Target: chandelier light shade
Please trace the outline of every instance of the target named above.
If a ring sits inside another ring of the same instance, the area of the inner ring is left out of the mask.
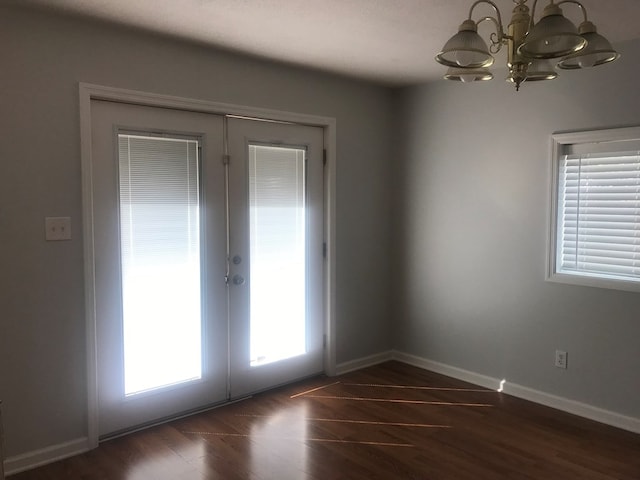
[[[614,50],[609,41],[598,33],[595,26],[592,22],[587,21],[582,23],[579,29],[580,33],[587,41],[587,47],[563,59],[558,63],[558,67],[562,69],[575,69],[586,68],[605,64],[616,60],[620,55]]]
[[[526,76],[526,82],[536,81],[549,80],[557,78],[558,74],[554,69],[554,65],[550,60],[546,59],[534,59],[529,65],[527,69]]]
[[[547,59],[562,57],[578,51],[582,49],[586,46],[587,42],[578,32],[577,27],[569,20],[563,16],[561,8],[558,5],[551,3],[546,8],[540,21],[531,29],[518,49],[519,53],[530,58]]]
[[[458,81],[466,83],[478,81],[484,81],[493,79],[493,74],[486,68],[462,68],[450,67],[444,77],[445,79],[450,80]]]
[[[466,20],[461,25],[457,34],[452,37],[445,45],[442,50],[436,57],[437,61],[442,64],[450,67],[477,68],[487,67],[493,64],[494,60],[493,56],[490,54],[486,43],[477,32],[477,26],[475,22],[471,20]]]
[[[538,0],[534,0],[531,11],[526,0],[513,0],[515,5],[510,22],[505,29],[499,8],[492,0],[477,0],[471,6],[468,19],[463,22],[456,33],[436,56],[436,61],[450,68],[443,78],[467,83],[492,79],[494,75],[487,69],[494,64],[494,55],[504,47],[508,50],[507,66],[509,70],[507,80],[514,83],[517,91],[523,82],[550,80],[558,76],[555,66],[562,69],[578,69],[602,65],[618,59],[620,55],[615,51],[608,40],[598,33],[594,24],[588,20],[585,7],[577,0],[549,1],[537,23],[535,21],[535,11]],[[577,7],[582,11],[584,19],[579,28],[565,16],[560,6],[565,4]],[[489,47],[478,33],[478,25],[485,21],[493,23],[496,31],[490,35]],[[496,13],[473,20],[474,10],[480,5],[488,5]]]

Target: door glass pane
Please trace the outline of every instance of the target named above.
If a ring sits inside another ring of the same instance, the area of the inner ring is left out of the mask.
[[[306,236],[305,149],[298,148],[249,145],[250,256],[250,366],[263,365],[306,353]]]
[[[120,225],[123,317],[125,396],[201,378],[202,371],[201,348],[200,250],[200,191],[198,144],[197,140],[119,134]]]

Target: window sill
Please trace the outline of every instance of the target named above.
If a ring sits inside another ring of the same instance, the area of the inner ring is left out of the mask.
[[[640,281],[625,280],[610,278],[605,278],[598,276],[581,273],[572,274],[555,272],[547,275],[546,281],[556,283],[567,284],[571,285],[593,287],[632,292],[640,292]]]

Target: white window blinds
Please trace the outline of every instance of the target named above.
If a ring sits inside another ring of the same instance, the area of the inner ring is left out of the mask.
[[[250,346],[252,366],[262,365],[306,353],[306,298],[307,284],[306,261],[306,152],[304,148],[249,145],[249,149],[250,257]]]
[[[120,231],[125,375],[125,394],[130,395],[199,378],[201,373],[200,192],[198,141],[190,139],[119,134]]]
[[[560,157],[558,165],[556,272],[574,274],[640,282],[640,152],[573,154]]]

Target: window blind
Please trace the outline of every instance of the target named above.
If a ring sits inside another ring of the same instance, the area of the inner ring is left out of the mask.
[[[249,145],[249,207],[250,233],[250,319],[251,331],[250,342],[251,366],[262,365],[306,353],[306,293],[307,289],[306,266],[306,152],[305,148]]]
[[[119,134],[120,240],[121,254],[123,325],[125,372],[125,394],[130,395],[199,378],[201,377],[201,297],[200,248],[200,190],[198,140],[189,139]]]
[[[556,269],[560,273],[578,274],[626,280],[640,281],[640,152],[617,152],[616,153],[574,154],[563,156],[559,161],[557,247]]]

